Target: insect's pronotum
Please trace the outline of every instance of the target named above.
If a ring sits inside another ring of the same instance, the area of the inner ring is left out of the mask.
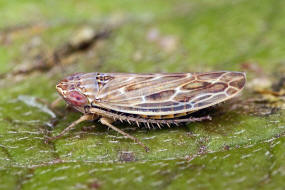
[[[242,90],[246,82],[245,73],[239,72],[220,71],[218,72],[200,73],[146,74],[108,73],[77,73],[70,76],[59,82],[56,86],[58,92],[68,104],[84,114],[81,118],[74,122],[64,130],[57,136],[50,138],[55,139],[62,136],[80,122],[87,120],[99,119],[100,122],[127,137],[133,140],[148,150],[144,144],[134,137],[115,127],[112,122],[118,120],[125,121],[139,125],[143,123],[148,127],[155,125],[160,128],[161,125],[167,125],[198,121],[210,118],[208,117],[193,118],[188,115],[194,112],[209,107],[234,97]]]

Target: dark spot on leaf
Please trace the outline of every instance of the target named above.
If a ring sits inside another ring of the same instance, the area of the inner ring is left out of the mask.
[[[121,151],[119,154],[119,161],[124,162],[132,162],[136,160],[135,158],[135,154],[132,152],[125,151]]]
[[[229,145],[225,145],[224,148],[224,150],[228,150],[226,151],[230,150],[230,146]]]
[[[88,185],[89,189],[94,190],[96,190],[100,188],[101,187],[101,183],[100,185],[99,181],[95,180]]]

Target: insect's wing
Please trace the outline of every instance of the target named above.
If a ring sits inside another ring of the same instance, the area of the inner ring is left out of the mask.
[[[98,101],[96,104],[102,107],[116,111],[126,113],[144,115],[163,115],[176,114],[195,111],[207,107],[214,105],[231,98],[239,93],[243,88],[245,84],[245,74],[240,72],[234,72],[220,71],[222,72],[198,73],[159,74],[111,74],[112,79],[107,82],[102,88],[97,95]]]

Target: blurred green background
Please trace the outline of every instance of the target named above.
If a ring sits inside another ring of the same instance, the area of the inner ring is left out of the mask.
[[[60,0],[0,0],[0,189],[241,189],[285,189],[284,179],[285,175],[285,118],[284,106],[285,40],[285,0],[178,0],[174,1],[156,0],[106,0],[102,1]],[[43,142],[46,135],[56,135],[73,121],[80,117],[80,113],[66,110],[63,101],[54,111],[47,106],[58,97],[55,88],[55,83],[67,75],[77,72],[203,72],[215,70],[247,71],[247,86],[242,96],[228,103],[220,105],[210,112],[214,120],[176,127],[150,130],[120,123],[120,128],[143,141],[152,150],[148,153],[131,141],[97,123],[85,122],[63,138],[49,144]]]

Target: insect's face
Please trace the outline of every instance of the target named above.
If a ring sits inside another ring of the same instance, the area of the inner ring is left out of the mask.
[[[64,99],[67,103],[78,110],[82,112],[84,112],[84,107],[89,104],[90,104],[88,94],[88,89],[86,89],[86,80],[83,79],[81,73],[77,73],[67,77],[61,81],[56,85],[56,88],[58,92]]]

